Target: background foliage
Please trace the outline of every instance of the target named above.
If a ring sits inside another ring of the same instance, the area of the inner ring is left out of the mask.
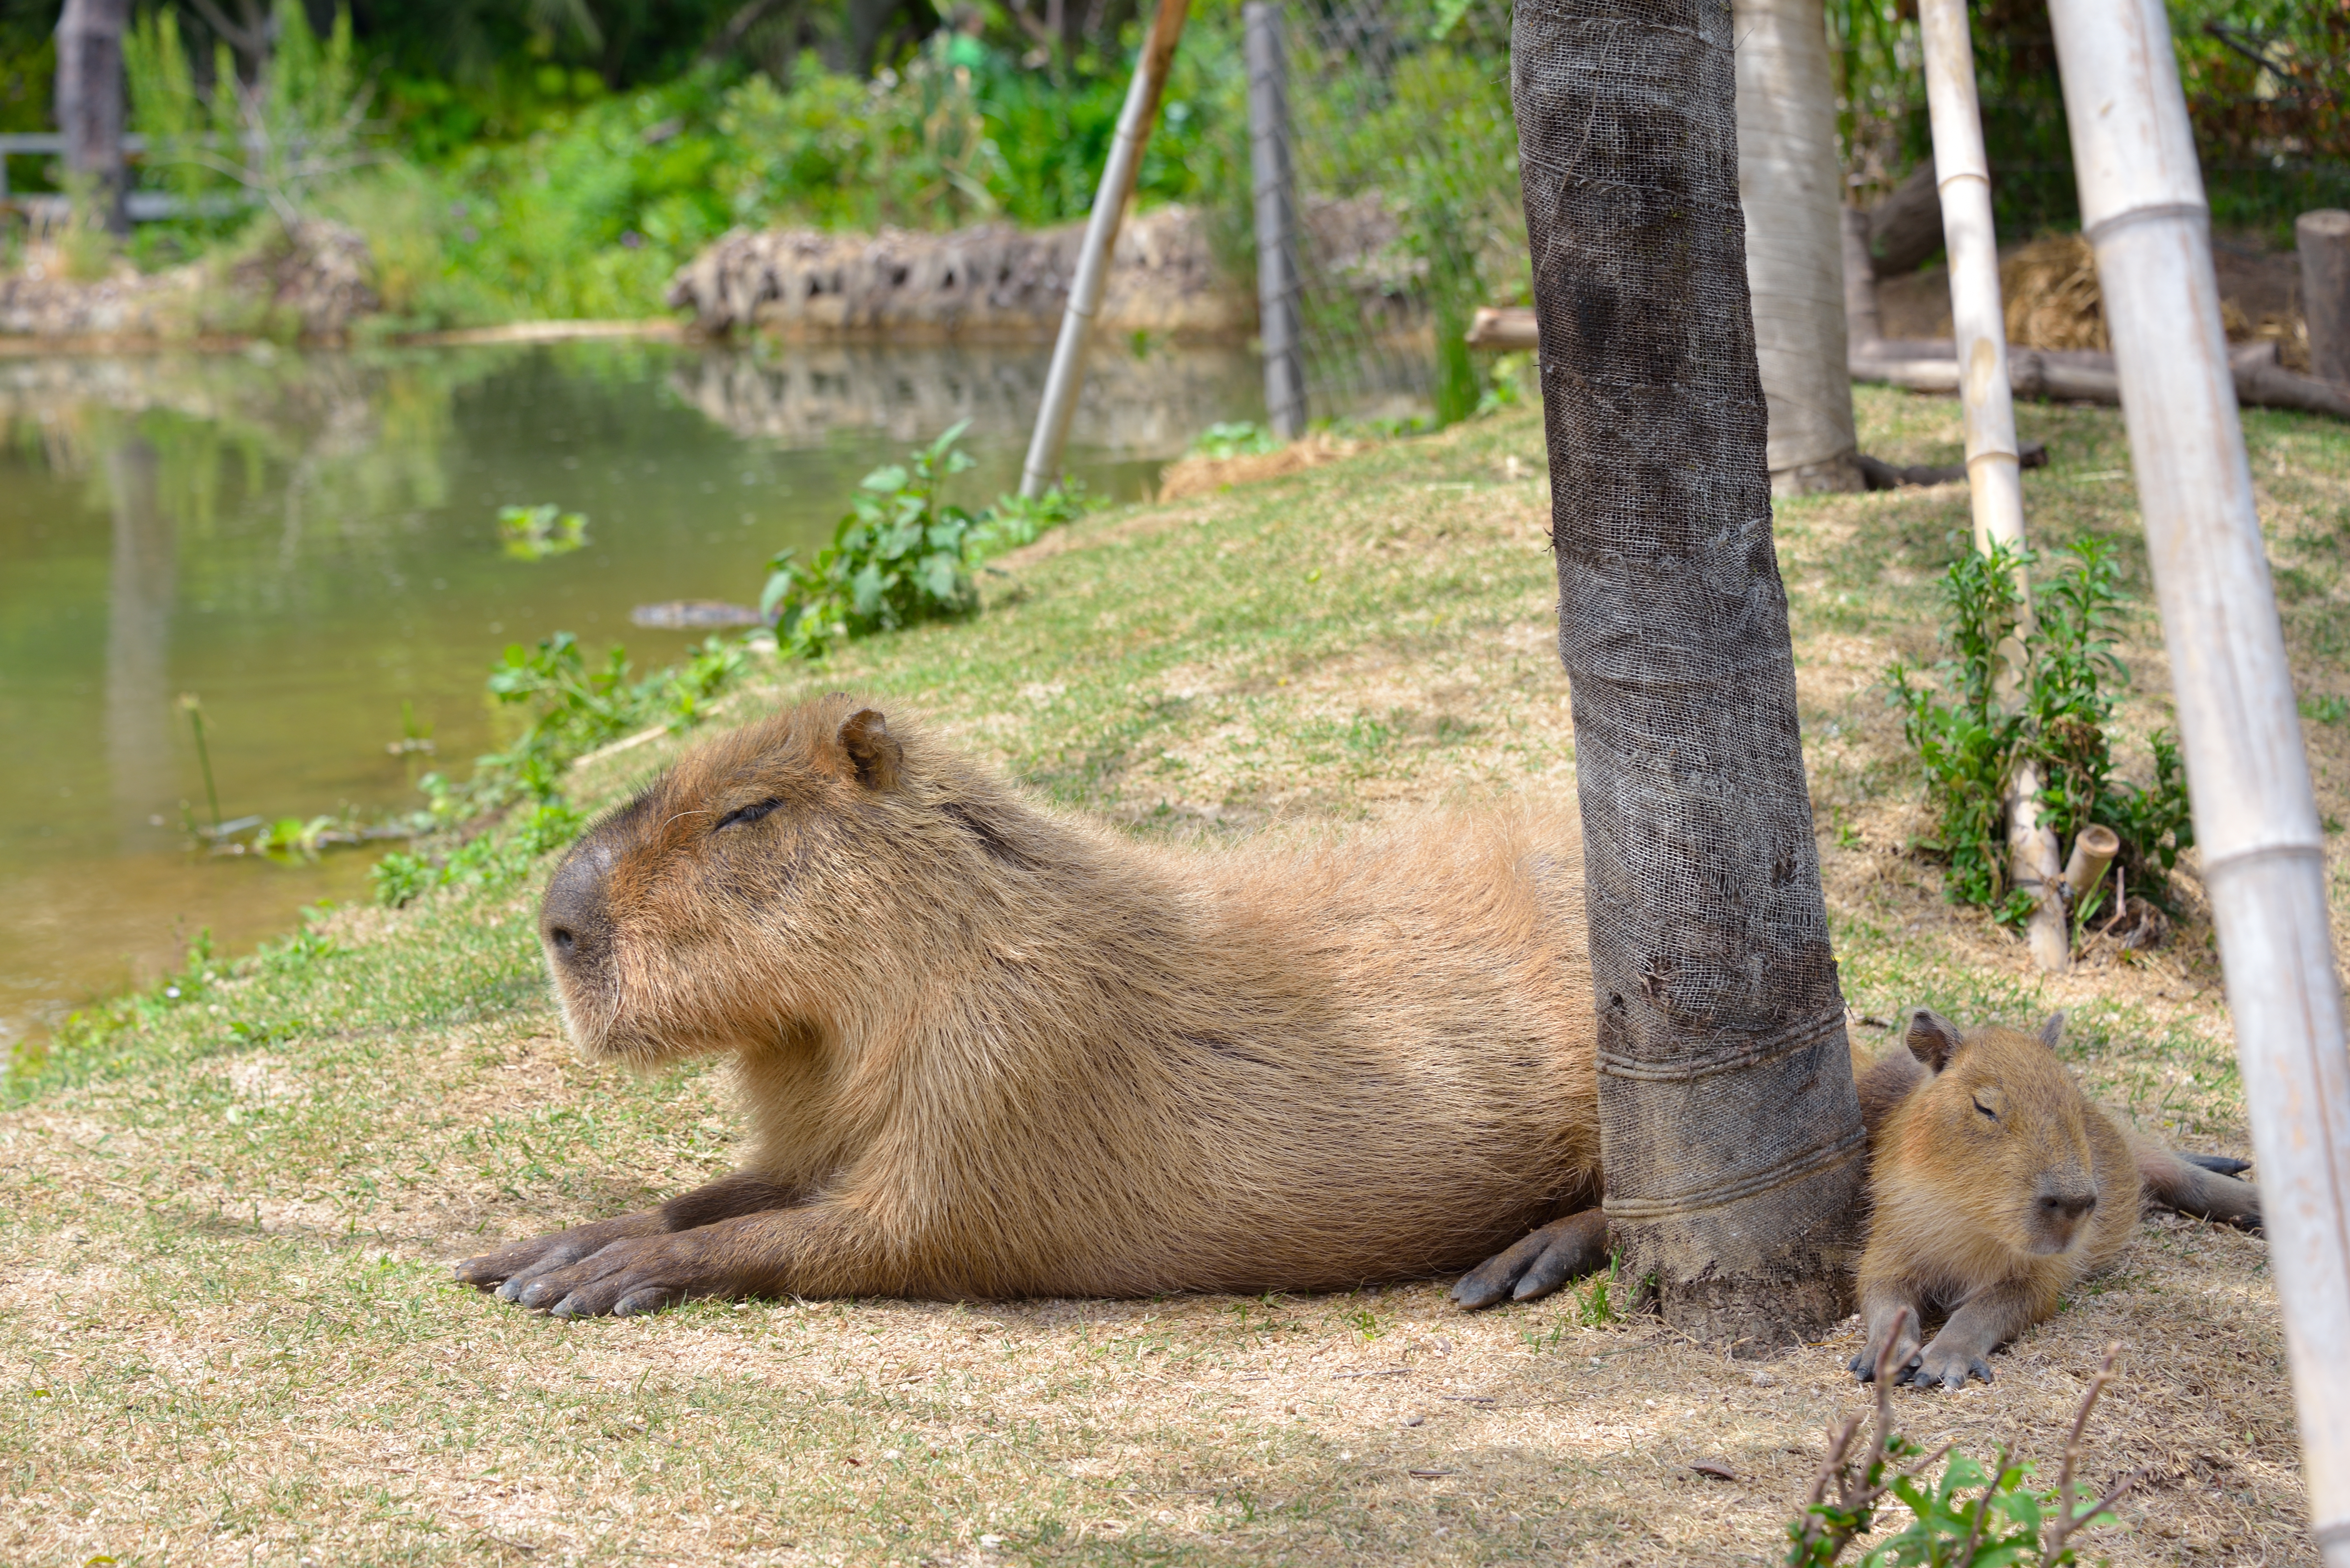
[[[1059,32],[1024,0],[945,5],[935,0],[359,0],[347,7],[357,67],[328,103],[314,72],[298,106],[277,95],[270,51],[308,34],[331,38],[338,9],[327,0],[283,0],[274,22],[262,0],[150,0],[135,122],[151,132],[226,128],[222,72],[264,89],[283,121],[318,130],[357,104],[368,121],[368,161],[304,198],[370,238],[394,328],[466,325],[520,317],[652,315],[673,268],[733,224],[942,227],[991,218],[1043,225],[1084,215],[1139,38],[1138,0],[1057,7]],[[1305,0],[1291,6],[1300,171],[1308,191],[1340,196],[1373,189],[1399,213],[1395,254],[1347,264],[1406,277],[1440,328],[1478,300],[1515,297],[1524,287],[1503,0]],[[2174,30],[2219,224],[2288,244],[2291,218],[2312,206],[2350,203],[2350,0],[2171,0]],[[2078,221],[2045,0],[1979,0],[1974,30],[2001,230],[2014,241]],[[1248,184],[1238,0],[1195,5],[1160,128],[1143,167],[1141,198],[1214,208],[1228,256],[1244,265]],[[1826,0],[1847,166],[1856,199],[1871,199],[1927,156],[1928,138],[1913,0]],[[47,127],[57,0],[0,0],[0,130]],[[140,259],[160,264],[229,239],[213,218],[141,236]],[[141,176],[151,186],[220,189],[223,176],[157,158]],[[1465,362],[1439,366],[1435,401],[1473,407],[1477,389]],[[154,49],[168,20],[185,54],[176,79]],[[40,189],[54,174],[20,157],[10,170],[16,189]]]

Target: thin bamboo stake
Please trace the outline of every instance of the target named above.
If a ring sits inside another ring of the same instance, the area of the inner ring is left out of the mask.
[[[2329,1568],[2350,1568],[2350,1066],[2325,896],[2323,839],[2230,379],[2203,188],[2162,0],[2051,0],[2085,234],[2092,242],[2122,387],[2139,500],[2169,658],[2207,894],[2213,909],[2256,1152],[2270,1262],[2277,1279],[2293,1378],[2313,1533]]]
[[[1986,554],[1998,543],[2022,548],[2025,539],[2020,474],[1989,179],[1965,0],[1921,0],[1919,11],[1934,161],[1949,256],[1954,343],[1961,372],[1960,388],[1976,547]],[[2019,590],[2029,606],[2028,585],[2019,571]]]
[[[1966,455],[1976,548],[1986,553],[2002,543],[2020,550],[2026,545],[2021,481],[1989,179],[1965,0],[1921,0],[1919,11],[1934,161],[1949,257],[1954,337],[1965,430]],[[2069,966],[2070,940],[2061,894],[2060,846],[2038,817],[2038,772],[2027,763],[2016,768],[2009,790],[2010,880],[2035,899],[2025,936],[2037,969],[2060,973]],[[2020,563],[2014,575],[2022,613],[2018,636],[2028,636],[2033,624],[2028,572]],[[2006,649],[2011,686],[2023,675],[2021,643]]]
[[[1142,151],[1154,122],[1174,51],[1185,22],[1189,0],[1160,0],[1126,99],[1090,214],[1021,482],[1022,496],[1038,496],[1059,478],[1062,452],[1084,376],[1084,360],[1092,324],[1104,295],[1118,234],[1138,177]]]
[[[2076,908],[2100,883],[2119,849],[2118,836],[2109,828],[2094,824],[2083,828],[2077,836],[2064,870],[2064,879],[2067,898]]]

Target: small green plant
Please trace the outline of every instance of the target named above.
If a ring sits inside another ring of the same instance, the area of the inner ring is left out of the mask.
[[[750,653],[743,644],[713,635],[691,651],[684,666],[666,671],[659,677],[658,705],[671,732],[682,733],[708,717],[712,701],[740,679],[749,666]]]
[[[375,901],[382,907],[396,909],[404,907],[432,889],[439,882],[439,870],[421,856],[404,851],[391,851],[376,863],[369,871]]]
[[[1067,476],[1035,497],[1003,494],[982,516],[967,541],[969,559],[981,561],[1032,543],[1046,532],[1082,516],[1094,504],[1082,481]]]
[[[1945,860],[1948,896],[1960,903],[1990,907],[1997,898],[2004,881],[1999,850],[2002,805],[2011,759],[2022,726],[2021,717],[2002,711],[1995,691],[2002,645],[2015,634],[2022,608],[2014,580],[2019,557],[2002,544],[1988,554],[1965,551],[1947,569],[1944,585],[1956,657],[1942,666],[1949,697],[1912,684],[1912,669],[1898,659],[1887,674],[1895,701],[1905,709],[1905,736],[1920,755],[1938,836],[1921,845]]]
[[[2107,732],[2115,705],[2111,688],[2127,681],[2127,670],[2114,654],[2111,624],[2119,595],[2108,545],[2092,538],[2066,552],[2070,565],[2041,591],[2033,633],[2016,642],[2022,614],[2017,577],[2039,557],[2001,544],[1987,554],[1966,550],[1943,578],[1955,658],[1942,663],[1939,688],[1923,683],[1910,666],[1898,659],[1887,675],[1893,700],[1905,711],[1904,732],[1922,763],[1935,829],[1919,846],[1946,862],[1946,889],[1953,901],[1990,909],[2002,923],[2020,924],[2034,907],[2029,891],[2009,886],[2003,852],[2005,812],[2017,764],[2032,761],[2041,775],[2041,818],[2063,841],[2093,824],[2109,826],[2123,841],[2119,860],[2133,888],[2159,900],[2179,851],[2193,843],[2188,794],[2175,740],[2167,731],[2150,737],[2155,776],[2151,786],[2117,780]],[[2006,661],[2019,645],[2024,659],[2012,697],[2000,690]]]
[[[775,618],[779,646],[798,657],[816,658],[837,640],[970,613],[978,601],[966,555],[979,519],[938,497],[941,481],[973,465],[957,445],[968,421],[954,425],[906,462],[876,469],[862,480],[852,507],[836,527],[833,542],[805,565],[787,548],[774,556],[760,608]]]
[[[2303,716],[2318,722],[2339,723],[2350,718],[2350,697],[2338,694],[2324,694],[2300,699],[2300,711]]]
[[[531,506],[506,505],[497,513],[497,528],[505,556],[531,562],[575,551],[587,544],[586,519],[583,514],[563,512],[552,503]]]
[[[205,729],[200,699],[193,693],[182,693],[178,700],[178,705],[188,716],[204,784],[213,836],[220,835],[222,820],[217,792],[210,762]]]
[[[333,817],[320,814],[307,820],[287,816],[264,825],[256,833],[252,845],[253,851],[284,861],[315,862],[337,825]]]
[[[1360,1308],[1349,1314],[1349,1321],[1364,1340],[1367,1342],[1380,1338],[1381,1332],[1375,1314],[1369,1308]]]
[[[1573,1287],[1572,1292],[1579,1321],[1586,1326],[1601,1327],[1625,1321],[1623,1314],[1616,1304],[1610,1291],[1617,1277],[1618,1258],[1611,1252],[1607,1272],[1594,1276],[1587,1287]]]
[[[1192,441],[1190,450],[1192,454],[1214,460],[1266,453],[1278,450],[1282,443],[1270,431],[1252,421],[1213,422]]]
[[[389,754],[396,756],[432,755],[436,749],[432,737],[432,724],[417,719],[412,700],[403,699],[401,704],[401,736],[398,741],[387,742],[386,749]]]
[[[2058,1485],[2053,1491],[2034,1492],[2023,1485],[2033,1467],[2012,1463],[2003,1448],[1989,1469],[1946,1445],[1931,1453],[1891,1428],[1892,1345],[1889,1340],[1875,1377],[1876,1419],[1871,1441],[1863,1456],[1854,1452],[1861,1417],[1849,1417],[1828,1433],[1828,1453],[1812,1484],[1804,1511],[1788,1524],[1787,1568],[1826,1568],[1875,1523],[1877,1508],[1888,1491],[1909,1509],[1909,1522],[1860,1558],[1861,1568],[2055,1568],[2078,1562],[2070,1538],[2082,1529],[2116,1521],[2112,1510],[2137,1479],[2134,1471],[2093,1502],[2077,1497],[2074,1480],[2084,1427],[2111,1374],[2119,1346],[2110,1349],[2078,1407],[2065,1444]],[[1928,1488],[1922,1473],[1948,1455],[1939,1481]]]
[[[623,647],[610,648],[602,669],[590,670],[573,633],[559,630],[532,649],[511,644],[487,680],[488,691],[501,705],[528,709],[530,717],[520,736],[503,753],[484,760],[476,772],[511,777],[525,792],[544,800],[554,793],[556,768],[578,754],[629,732],[643,717],[643,694],[628,680],[631,668]]]

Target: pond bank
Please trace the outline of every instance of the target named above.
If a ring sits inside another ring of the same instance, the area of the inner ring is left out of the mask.
[[[486,1536],[555,1560],[1393,1563],[1566,1560],[1648,1564],[1775,1559],[1829,1423],[1867,1404],[1840,1368],[1856,1330],[1755,1366],[1698,1352],[1651,1325],[1604,1321],[1565,1298],[1461,1318],[1431,1283],[1299,1298],[987,1303],[701,1303],[648,1319],[562,1325],[449,1286],[446,1261],[513,1237],[646,1201],[725,1170],[737,1128],[723,1075],[696,1067],[644,1079],[583,1067],[562,1042],[535,953],[533,903],[545,862],[392,913],[347,908],[302,947],[140,1001],[18,1085],[0,1130],[0,1376],[29,1392],[0,1441],[16,1488],[0,1519],[0,1558],[59,1562],[143,1551],[192,1562],[470,1559]],[[747,698],[733,711],[841,686],[910,709],[1051,798],[1164,836],[1309,830],[1449,800],[1574,789],[1571,721],[1556,660],[1541,426],[1514,412],[1276,479],[1096,516],[1008,566],[980,618],[861,643]],[[2103,1100],[2192,1148],[2245,1147],[2224,1005],[2199,920],[2162,952],[2043,982],[2002,932],[1941,900],[1938,870],[1905,852],[1921,813],[1878,677],[1891,656],[1934,657],[1935,573],[1969,524],[1963,487],[1794,501],[1778,513],[1824,871],[1854,1028],[1915,1005],[2020,1026],[2065,1007],[2072,1063]],[[1950,1398],[1903,1394],[1897,1411],[1978,1458],[2016,1438],[2047,1477],[2085,1373],[2116,1338],[2128,1360],[2085,1436],[2086,1474],[2149,1473],[2090,1550],[2116,1563],[2309,1558],[2274,1298],[2259,1240],[2167,1217],[2142,1224],[2120,1266],[1996,1359],[1999,1382]],[[2350,441],[2315,419],[2247,417],[2297,673],[2313,694],[2342,691],[2338,509]],[[2043,544],[2112,537],[2129,593],[2147,602],[2119,418],[2106,410],[2023,406],[2018,422],[2053,454],[2024,483]],[[1868,448],[1899,462],[1948,463],[1960,449],[1954,405],[1865,390],[1859,410]],[[2147,616],[2125,626],[2126,759],[2165,706],[2159,639]],[[660,740],[582,772],[581,806],[610,805],[676,754]],[[2350,723],[2310,724],[2323,810],[2350,815]],[[2336,931],[2350,931],[2350,858],[2335,838]]]

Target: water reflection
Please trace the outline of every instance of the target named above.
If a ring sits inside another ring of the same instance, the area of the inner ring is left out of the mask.
[[[881,433],[900,445],[928,439],[957,421],[969,421],[975,431],[1024,438],[1041,400],[1049,360],[948,348],[896,350],[854,345],[812,348],[782,358],[715,353],[690,358],[671,370],[671,384],[684,400],[736,434],[808,443],[849,430]],[[1257,396],[1254,361],[1224,349],[1161,347],[1140,354],[1112,345],[1091,357],[1086,390],[1072,422],[1071,440],[1079,448],[1158,459],[1180,453],[1199,431],[1202,410],[1240,408]]]
[[[180,828],[183,805],[205,798],[178,693],[201,695],[224,815],[272,816],[411,805],[418,759],[388,753],[408,703],[456,768],[494,742],[481,677],[504,644],[566,627],[592,647],[622,638],[641,664],[671,660],[702,632],[628,628],[629,607],[649,600],[754,597],[770,552],[820,541],[862,473],[962,419],[978,464],[957,496],[973,504],[1013,484],[1047,358],[1044,352],[822,350],[759,356],[631,343],[542,348],[0,361],[0,723],[12,742],[0,752],[0,1043],[97,989],[160,971],[200,926],[234,949],[291,925],[302,902],[360,893],[365,864],[350,856],[300,868],[192,858]],[[1243,353],[1119,349],[1101,353],[1073,437],[1072,467],[1097,488],[1130,497],[1206,423],[1256,414],[1255,366]],[[550,502],[589,514],[588,548],[537,563],[506,558],[493,528],[498,506]]]
[[[153,828],[148,820],[160,807],[155,790],[171,774],[167,653],[177,574],[177,531],[157,503],[157,453],[146,440],[132,434],[110,448],[104,460],[113,505],[105,685],[107,752],[119,846],[124,854],[153,849]]]

